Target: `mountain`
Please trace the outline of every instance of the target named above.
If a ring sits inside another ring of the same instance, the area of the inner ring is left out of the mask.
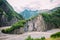
[[[57,7],[49,11],[54,12],[59,10],[60,12],[60,7]]]
[[[22,15],[21,15],[14,11],[14,10],[10,4],[5,0],[0,0],[0,26],[5,26],[9,25],[9,26],[13,24],[19,20],[22,20],[23,19]]]
[[[16,12],[14,10],[10,4],[5,0],[1,0],[0,4],[0,8],[3,9],[3,10],[7,15],[11,16],[12,14],[13,18],[15,15],[15,17],[20,16],[21,18],[20,19],[24,18]],[[10,15],[9,15],[9,14],[10,14]]]
[[[34,11],[29,9],[26,9],[20,13],[25,19],[29,19],[30,17],[35,16],[39,14],[39,11],[37,10]]]

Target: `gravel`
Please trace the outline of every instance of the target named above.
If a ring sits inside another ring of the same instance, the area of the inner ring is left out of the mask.
[[[25,37],[26,39],[29,35],[33,38],[41,38],[42,37],[49,38],[51,34],[58,32],[60,32],[60,29],[52,29],[45,32],[27,32],[23,34],[15,35],[17,34],[5,34],[1,32],[1,29],[7,28],[8,27],[4,27],[0,28],[0,40],[25,40]]]

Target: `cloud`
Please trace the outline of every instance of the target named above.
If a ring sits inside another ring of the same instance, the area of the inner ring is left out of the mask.
[[[14,10],[18,12],[23,11],[23,9],[28,8],[33,9],[31,10],[35,10],[38,9],[36,10],[47,9],[51,9],[55,7],[59,4],[60,4],[60,1],[58,0],[6,0],[11,4],[9,5],[13,5],[11,6],[15,9]]]

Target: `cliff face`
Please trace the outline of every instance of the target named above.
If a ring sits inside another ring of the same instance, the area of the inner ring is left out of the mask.
[[[46,13],[44,13],[44,15],[39,15],[33,19],[32,19],[26,23],[26,26],[28,26],[26,27],[27,30],[26,31],[46,31],[54,28],[60,28],[60,7],[58,7],[51,10],[49,10],[49,12]],[[43,14],[43,13],[42,14]]]
[[[47,29],[44,21],[41,15],[37,16],[36,18],[32,19],[29,21],[27,21],[25,25],[23,25],[25,26],[18,29],[16,29],[11,33],[18,34],[26,32],[39,31],[39,32],[44,31],[48,30]]]
[[[25,27],[20,27],[19,29],[15,29],[15,30],[11,32],[15,34],[20,34],[25,32],[29,32],[36,31],[40,32],[44,31],[42,32],[55,28],[55,26],[50,24],[51,23],[45,23],[44,19],[43,19],[42,15],[38,15],[37,17],[26,22],[27,23],[23,26]]]
[[[26,27],[25,27],[25,31],[45,31],[46,29],[45,23],[41,15],[37,16],[39,17],[34,18],[34,19],[27,22],[25,26],[28,26]]]
[[[55,27],[52,23],[52,25],[48,23],[45,23],[44,19],[43,19],[42,15],[40,15],[38,16],[32,20],[31,20],[26,23],[24,30],[25,28],[25,31],[45,31],[55,28]]]

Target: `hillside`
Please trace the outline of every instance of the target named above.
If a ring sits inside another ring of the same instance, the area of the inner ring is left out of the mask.
[[[0,0],[0,26],[1,26],[5,25],[3,26],[7,25],[5,26],[10,25],[18,21],[19,20],[23,19],[23,17],[21,15],[14,11],[14,10],[6,0]]]
[[[50,9],[50,13],[43,13],[42,15],[44,19],[46,24],[47,24],[47,26],[51,27],[60,28],[60,7],[57,7],[55,8],[51,10]]]

